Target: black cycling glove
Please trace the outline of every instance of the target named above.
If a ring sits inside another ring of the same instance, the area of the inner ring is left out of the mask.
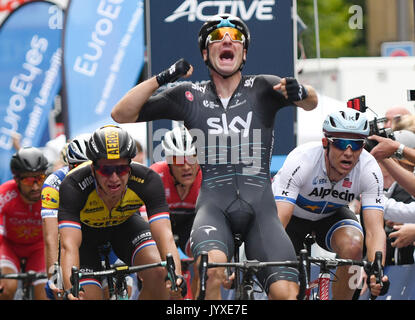
[[[306,99],[308,95],[308,93],[306,89],[303,85],[299,84],[297,80],[295,78],[291,77],[287,77],[286,80],[286,89],[288,96],[288,100],[291,101],[298,101]]]
[[[170,83],[174,82],[178,79],[186,74],[190,68],[190,64],[185,60],[182,58],[176,62],[169,68],[163,71],[156,76],[156,79],[160,87],[168,83]]]

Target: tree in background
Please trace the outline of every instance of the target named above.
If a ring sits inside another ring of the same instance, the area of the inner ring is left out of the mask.
[[[329,0],[331,1],[319,0],[318,6],[320,49],[320,54],[321,58],[352,57],[361,56],[367,56],[368,53],[366,41],[365,0]],[[300,36],[300,41],[302,58],[313,58],[317,57],[316,48],[315,22],[314,19],[314,0],[297,0],[297,11],[299,16],[307,26],[307,29],[302,32]],[[355,14],[360,14],[352,9],[359,5],[362,13],[361,17]],[[356,26],[356,18],[362,19],[360,28]]]

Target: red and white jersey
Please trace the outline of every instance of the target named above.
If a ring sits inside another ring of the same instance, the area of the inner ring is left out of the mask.
[[[150,168],[159,174],[163,182],[165,190],[166,199],[169,206],[170,211],[178,210],[183,209],[195,209],[195,207],[201,184],[202,179],[202,175],[201,170],[199,170],[196,178],[187,196],[182,200],[181,200],[176,188],[174,179],[170,172],[169,166],[166,161],[163,161],[152,164]],[[140,214],[145,214],[146,210],[144,206],[140,210]]]
[[[19,193],[17,184],[14,180],[10,180],[0,185],[0,238],[3,237],[12,243],[25,245],[43,242],[41,211],[41,199],[34,204],[27,204]]]

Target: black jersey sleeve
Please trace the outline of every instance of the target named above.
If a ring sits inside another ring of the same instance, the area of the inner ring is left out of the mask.
[[[65,177],[60,186],[59,193],[59,202],[58,221],[70,221],[75,222],[80,224],[80,212],[83,206],[84,196],[76,186],[74,180],[69,177]]]
[[[150,168],[145,178],[145,193],[141,197],[145,204],[148,218],[151,219],[151,216],[155,215],[160,213],[169,212],[169,208],[166,200],[165,193],[164,185],[161,178],[158,173],[157,173]]]
[[[271,100],[275,101],[275,106],[278,107],[282,107],[290,105],[292,105],[292,103],[286,99],[280,91],[277,91],[273,89],[274,86],[280,83],[281,79],[280,77],[273,75],[261,75],[259,78],[261,84],[264,89],[264,94],[266,94]]]
[[[143,106],[136,121],[137,122],[141,122],[164,119],[179,120],[184,120],[185,104],[180,103],[180,95],[182,94],[184,98],[187,82],[183,82],[174,86],[167,87],[161,90],[157,90],[155,94],[151,96],[147,102]]]

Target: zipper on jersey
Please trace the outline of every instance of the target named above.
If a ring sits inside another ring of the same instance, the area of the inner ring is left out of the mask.
[[[334,188],[334,187],[337,183],[338,182],[333,182],[329,180],[331,184],[330,194],[331,194]],[[321,211],[321,213],[322,215],[324,211],[328,204],[328,201],[326,201],[324,206]]]

